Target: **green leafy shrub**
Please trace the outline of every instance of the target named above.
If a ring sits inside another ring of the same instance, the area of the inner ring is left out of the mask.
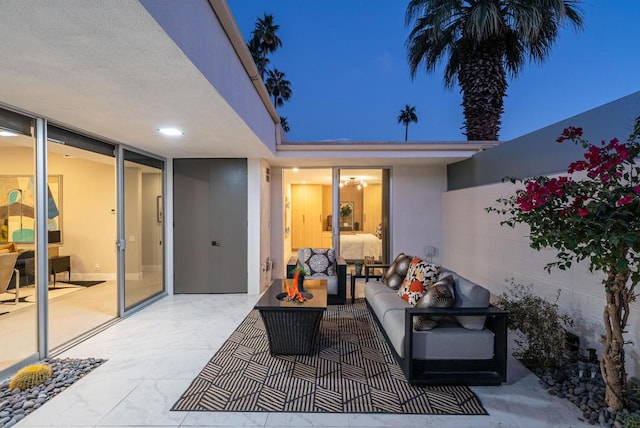
[[[565,328],[573,326],[573,320],[567,315],[559,315],[557,302],[560,295],[559,289],[555,299],[551,302],[533,294],[531,285],[524,285],[515,283],[512,278],[510,285],[504,293],[499,296],[497,305],[509,311],[508,327],[516,336],[514,340],[516,347],[512,355],[521,360],[530,368],[554,368],[560,365],[564,357],[566,348],[566,338]]]
[[[640,428],[640,415],[636,414],[631,414],[625,416],[623,424],[624,428]]]

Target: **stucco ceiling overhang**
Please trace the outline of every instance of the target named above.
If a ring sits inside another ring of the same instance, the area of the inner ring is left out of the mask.
[[[0,16],[0,55],[3,59],[0,68],[0,102],[12,108],[49,119],[57,124],[114,142],[124,143],[153,153],[169,157],[237,157],[264,158],[273,165],[290,166],[373,166],[408,164],[441,165],[459,161],[496,144],[490,143],[421,143],[383,142],[331,143],[306,142],[282,143],[274,154],[269,150],[138,1],[65,0],[61,1],[3,0]],[[176,138],[159,135],[156,128],[174,126],[183,130],[186,135]],[[236,30],[229,37],[240,37]]]
[[[0,58],[0,101],[8,106],[30,113],[111,141],[125,143],[153,153],[171,157],[256,157],[270,158],[274,156],[141,5],[136,1],[67,0],[58,1],[4,0],[0,17]],[[160,135],[156,129],[166,126],[173,126],[184,130],[183,137],[173,138]]]

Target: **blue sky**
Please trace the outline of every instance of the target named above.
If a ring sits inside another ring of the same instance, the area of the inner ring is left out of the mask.
[[[466,139],[462,133],[463,118],[459,87],[447,91],[442,84],[443,64],[432,75],[420,70],[415,79],[411,79],[406,59],[405,41],[410,30],[404,23],[406,0],[227,0],[245,40],[249,38],[257,17],[266,12],[274,16],[283,45],[270,59],[270,64],[286,74],[292,85],[293,96],[279,111],[290,123],[289,141],[343,140],[348,141],[404,141],[404,127],[396,122],[399,112],[407,104],[416,107],[419,122],[409,126],[409,141],[457,141]],[[586,28],[578,33],[570,27],[563,29],[548,59],[542,64],[528,63],[516,78],[509,80],[500,140],[509,140],[636,92],[640,90],[640,56],[637,52],[640,39],[640,0],[584,0],[582,6]]]

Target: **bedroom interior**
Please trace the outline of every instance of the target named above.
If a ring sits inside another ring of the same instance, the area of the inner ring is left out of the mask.
[[[340,244],[339,253],[349,263],[348,274],[353,268],[353,262],[369,260],[384,262],[385,253],[384,249],[387,245],[382,225],[389,222],[383,222],[383,168],[361,169],[339,169],[338,193],[339,197],[337,213],[334,213],[333,182],[333,168],[314,169],[286,168],[282,171],[285,200],[284,213],[284,259],[288,260],[300,248],[331,248],[333,241],[332,225],[334,225],[333,216],[338,215],[339,240]]]
[[[48,297],[48,348],[54,353],[83,336],[115,320],[118,315],[117,257],[114,242],[116,234],[116,198],[115,157],[80,148],[50,138],[47,148],[49,194],[54,197],[48,201],[49,278]],[[21,273],[13,275],[8,293],[0,293],[0,325],[5,343],[12,343],[0,351],[0,371],[37,352],[37,294],[35,276],[34,212],[34,174],[35,140],[32,136],[11,133],[0,137],[0,251],[17,251],[19,255],[14,268]],[[126,280],[124,303],[126,307],[131,307],[163,291],[162,220],[157,201],[162,194],[162,170],[142,163],[135,155],[129,161],[125,156],[125,198],[128,204],[124,219],[130,242],[125,260]],[[15,300],[16,281],[19,281],[19,300]]]

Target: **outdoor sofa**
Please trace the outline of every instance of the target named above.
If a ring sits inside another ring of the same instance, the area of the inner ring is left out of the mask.
[[[415,307],[398,295],[398,284],[403,275],[402,268],[408,265],[406,257],[415,262],[410,256],[405,256],[404,263],[395,263],[405,255],[400,254],[392,264],[365,265],[365,297],[367,306],[374,317],[409,382],[416,385],[498,385],[506,381],[507,341],[507,312],[489,303],[490,291],[440,266],[436,280],[452,275],[455,301],[452,307]],[[414,320],[421,315],[439,320],[437,327],[420,331],[414,329]],[[370,278],[374,269],[387,268],[386,274],[376,279]],[[400,267],[400,275],[396,270]]]

